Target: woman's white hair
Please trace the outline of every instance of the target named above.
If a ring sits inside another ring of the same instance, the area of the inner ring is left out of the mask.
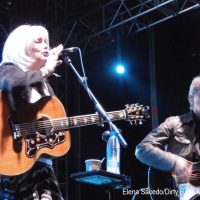
[[[1,64],[7,62],[11,62],[17,64],[23,71],[27,71],[29,70],[29,66],[33,63],[34,59],[33,61],[29,56],[32,50],[31,45],[38,36],[44,38],[48,46],[49,46],[49,37],[47,29],[42,26],[38,25],[22,25],[18,27],[12,32],[11,32],[6,41],[4,45]]]
[[[193,109],[193,99],[194,95],[198,93],[200,90],[200,75],[198,76],[193,78],[192,82],[190,86],[188,96],[188,100],[190,104],[190,109]]]

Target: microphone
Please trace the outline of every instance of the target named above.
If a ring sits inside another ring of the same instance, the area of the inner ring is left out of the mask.
[[[79,48],[77,47],[70,47],[72,48],[67,48],[62,50],[62,55],[66,53],[71,53],[79,50]]]
[[[68,56],[68,54],[73,52],[78,51],[80,52],[80,49],[77,47],[73,47],[69,48],[63,49],[60,55],[63,60],[68,64],[72,61],[71,60]]]

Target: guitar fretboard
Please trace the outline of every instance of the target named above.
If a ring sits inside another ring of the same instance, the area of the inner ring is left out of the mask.
[[[53,127],[54,131],[65,130],[72,128],[89,125],[101,123],[106,122],[97,114],[93,114],[89,115],[84,115],[80,116],[70,117],[59,119],[52,120]],[[111,121],[116,121],[121,119],[125,119],[126,118],[126,114],[124,110],[120,111],[108,112],[107,114],[108,116]]]

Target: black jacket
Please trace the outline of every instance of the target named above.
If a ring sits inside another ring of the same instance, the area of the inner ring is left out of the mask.
[[[164,171],[172,171],[176,160],[178,155],[183,157],[192,162],[193,156],[193,151],[195,139],[195,129],[196,125],[195,121],[193,117],[193,113],[191,110],[190,112],[181,116],[169,117],[161,124],[155,129],[147,135],[141,143],[137,145],[135,153],[136,157],[142,162],[157,169]]]
[[[44,92],[43,90],[44,86],[44,82],[45,82],[48,88],[48,90],[51,96],[55,96],[53,91],[51,87],[47,81],[42,76],[42,72],[39,70],[23,72],[21,68],[16,65],[12,63],[5,63],[0,66],[0,89],[3,90],[4,96],[4,97],[8,98],[8,101],[11,107],[11,109],[15,110],[19,105],[20,104],[22,99],[23,99],[28,102],[30,97],[31,88],[33,87],[37,88],[38,92],[43,96],[44,96]]]

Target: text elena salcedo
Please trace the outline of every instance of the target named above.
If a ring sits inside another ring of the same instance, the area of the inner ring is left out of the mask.
[[[143,188],[139,190],[123,189],[122,193],[123,191],[123,195],[136,195],[134,194],[139,195],[139,194],[142,195],[173,195],[178,196],[179,192],[177,191],[179,190],[166,188],[161,190],[162,189],[152,190],[151,190],[147,188]]]

